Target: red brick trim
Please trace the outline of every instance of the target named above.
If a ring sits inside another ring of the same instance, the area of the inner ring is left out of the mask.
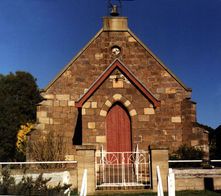
[[[77,101],[75,103],[75,107],[79,108],[83,106],[83,105],[92,95],[99,87],[109,76],[117,67],[127,78],[143,95],[153,103],[154,107],[156,107],[160,106],[160,101],[155,98],[150,91],[146,89],[146,88],[135,76],[119,59],[116,59],[99,77],[90,87],[86,93]]]

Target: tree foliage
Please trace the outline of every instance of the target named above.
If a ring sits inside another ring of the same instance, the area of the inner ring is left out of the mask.
[[[42,100],[39,90],[37,86],[36,81],[30,73],[18,71],[15,74],[11,73],[7,75],[0,75],[0,139],[0,161],[7,161],[15,159],[16,151],[16,136],[20,126],[27,123],[27,122],[31,122],[36,120],[36,104]]]
[[[21,125],[20,128],[20,129],[17,134],[17,139],[16,146],[17,150],[23,154],[24,155],[26,155],[27,139],[27,134],[31,132],[34,128],[34,124],[30,123],[26,123],[25,125]]]

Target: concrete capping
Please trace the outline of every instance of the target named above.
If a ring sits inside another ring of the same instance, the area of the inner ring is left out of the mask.
[[[165,146],[153,145],[149,145],[149,150],[168,150],[169,148]]]
[[[83,150],[92,150],[96,151],[96,145],[77,145],[75,146],[76,150],[76,151]]]
[[[106,31],[127,31],[128,29],[128,21],[127,17],[103,17],[103,30]]]

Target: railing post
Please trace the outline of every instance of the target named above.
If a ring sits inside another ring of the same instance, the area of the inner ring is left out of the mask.
[[[105,176],[103,175],[105,175],[104,171],[105,173],[104,166],[105,168],[104,157],[104,153],[103,146],[102,144],[101,151],[101,155],[102,169],[102,175],[103,181],[102,181],[104,184],[105,180]]]
[[[135,173],[137,184],[139,180],[139,152],[138,145],[136,146],[135,157]]]
[[[125,184],[125,159],[123,151],[121,154],[122,156],[122,183]]]

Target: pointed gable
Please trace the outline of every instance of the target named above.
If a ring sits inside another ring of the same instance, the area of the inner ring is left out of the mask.
[[[86,45],[63,69],[57,75],[45,88],[44,90],[47,91],[71,66],[73,66],[74,62],[91,46],[92,42],[93,44],[103,33],[116,32],[127,32],[141,47],[145,49],[158,64],[177,82],[187,91],[193,91],[189,88],[174,74],[146,45],[130,30],[127,24],[127,18],[125,17],[104,17],[103,20],[103,28],[101,28],[98,32]]]
[[[83,94],[79,100],[75,102],[75,106],[78,108],[82,107],[83,105],[93,94],[102,84],[110,75],[115,69],[119,69],[124,75],[142,94],[144,96],[151,102],[153,103],[154,107],[158,107],[160,104],[160,102],[137,78],[119,59],[116,59],[97,79],[89,88],[85,94]]]

